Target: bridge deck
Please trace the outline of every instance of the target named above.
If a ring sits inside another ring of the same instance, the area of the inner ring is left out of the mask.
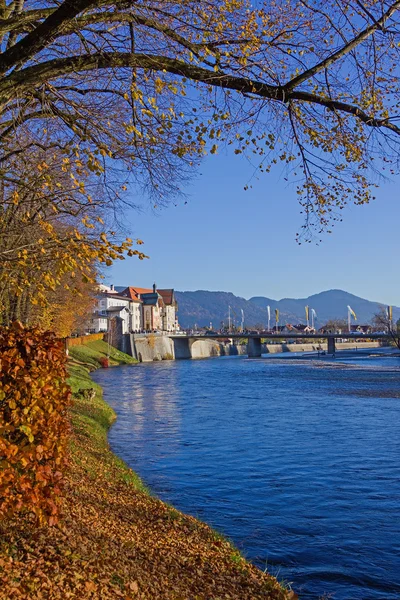
[[[247,333],[233,334],[229,333],[225,334],[217,334],[219,333],[205,335],[193,334],[174,334],[172,333],[168,336],[172,338],[189,339],[197,339],[201,340],[208,339],[212,339],[216,340],[221,339],[260,339],[260,338],[273,340],[288,339],[313,339],[318,340],[331,338],[338,339],[362,339],[369,340],[373,339],[377,340],[384,339],[391,339],[390,334],[379,334],[375,333],[371,334],[360,334],[348,333],[340,334],[336,333],[316,334],[290,333],[277,333],[260,332],[258,333]]]

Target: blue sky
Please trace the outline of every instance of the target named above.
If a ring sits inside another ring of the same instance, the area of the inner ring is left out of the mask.
[[[223,154],[206,158],[197,176],[185,190],[188,195],[187,204],[172,205],[156,213],[149,207],[140,212],[130,211],[123,216],[132,236],[143,238],[143,250],[151,259],[143,261],[133,258],[119,261],[105,272],[105,281],[117,285],[133,285],[150,287],[155,281],[160,288],[171,287],[181,291],[202,289],[231,292],[241,297],[266,296],[277,300],[285,297],[304,297],[327,289],[338,288],[368,299],[400,306],[399,241],[400,208],[398,203],[400,176],[377,190],[377,200],[366,206],[349,206],[343,213],[343,223],[336,224],[331,235],[325,234],[320,245],[314,243],[297,245],[295,236],[303,222],[294,187],[287,185],[279,168],[253,182],[253,190],[242,190],[253,171],[242,156]]]

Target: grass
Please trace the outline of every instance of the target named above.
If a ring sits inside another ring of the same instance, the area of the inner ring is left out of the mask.
[[[122,364],[133,364],[137,363],[137,360],[110,346],[105,342],[101,340],[99,340],[80,346],[74,346],[69,349],[69,356],[74,360],[85,364],[93,369],[97,369],[101,366],[100,359],[109,358],[109,363],[114,366]]]
[[[149,493],[140,478],[120,459],[109,451],[107,436],[108,430],[116,418],[115,412],[102,398],[102,388],[91,379],[90,371],[101,366],[99,359],[105,356],[109,346],[101,340],[82,346],[72,347],[69,352],[70,360],[68,368],[69,376],[68,380],[74,395],[74,402],[71,412],[71,424],[75,433],[90,441],[96,456],[85,454],[85,462],[87,471],[98,476],[96,455],[102,453],[103,457],[101,468],[102,475],[109,479],[113,477],[120,481],[133,486],[138,490]],[[135,364],[136,360],[112,347],[110,355],[114,365],[121,364]],[[82,462],[81,452],[77,450],[77,445],[72,445],[71,450],[72,461]],[[95,391],[95,396],[89,400],[78,392],[86,389],[91,389]],[[73,362],[85,358],[89,358],[89,362],[84,365]]]

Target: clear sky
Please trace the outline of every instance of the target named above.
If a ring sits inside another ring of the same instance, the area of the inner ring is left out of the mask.
[[[205,159],[198,175],[186,189],[188,204],[171,205],[155,214],[150,208],[141,212],[126,212],[124,219],[132,235],[146,242],[142,248],[151,259],[143,261],[133,258],[119,261],[105,272],[106,282],[118,285],[135,285],[148,288],[156,281],[158,288],[171,287],[180,291],[201,289],[232,292],[247,299],[253,296],[265,296],[278,300],[284,297],[302,298],[329,289],[338,288],[370,300],[400,306],[399,247],[400,206],[399,201],[400,176],[377,190],[377,200],[366,206],[352,206],[343,211],[343,223],[336,224],[332,234],[325,234],[320,245],[314,243],[298,245],[294,238],[303,221],[294,188],[287,185],[279,168],[253,182],[253,190],[243,190],[253,171],[242,156],[231,156],[224,153]]]

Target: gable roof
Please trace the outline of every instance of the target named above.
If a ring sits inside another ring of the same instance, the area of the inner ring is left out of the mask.
[[[100,299],[105,298],[118,299],[123,300],[126,302],[130,301],[130,298],[127,297],[117,293],[104,292],[100,292],[96,294],[96,298]]]
[[[138,295],[147,294],[149,293],[153,293],[153,289],[151,288],[132,287],[128,288],[132,290]]]
[[[144,305],[157,305],[159,301],[159,295],[156,291],[155,293],[151,292],[152,293],[146,293],[142,295],[142,301]]]
[[[174,289],[158,289],[157,292],[162,296],[163,300],[166,305],[172,305],[175,301],[174,293]]]
[[[126,311],[128,310],[126,306],[113,306],[106,309],[107,314],[108,313],[112,313],[115,312],[115,313],[119,312]]]
[[[120,294],[129,298],[135,301],[139,301],[148,304],[155,304],[154,298],[159,298],[163,304],[167,305],[171,305],[176,304],[176,301],[174,293],[174,289],[156,289],[155,293],[153,289],[137,287],[133,286],[129,286],[123,290]]]
[[[140,288],[129,286],[121,292],[121,295],[123,295],[135,301],[137,301],[141,302],[140,296],[143,294],[152,293],[153,291],[154,290],[144,288]]]

